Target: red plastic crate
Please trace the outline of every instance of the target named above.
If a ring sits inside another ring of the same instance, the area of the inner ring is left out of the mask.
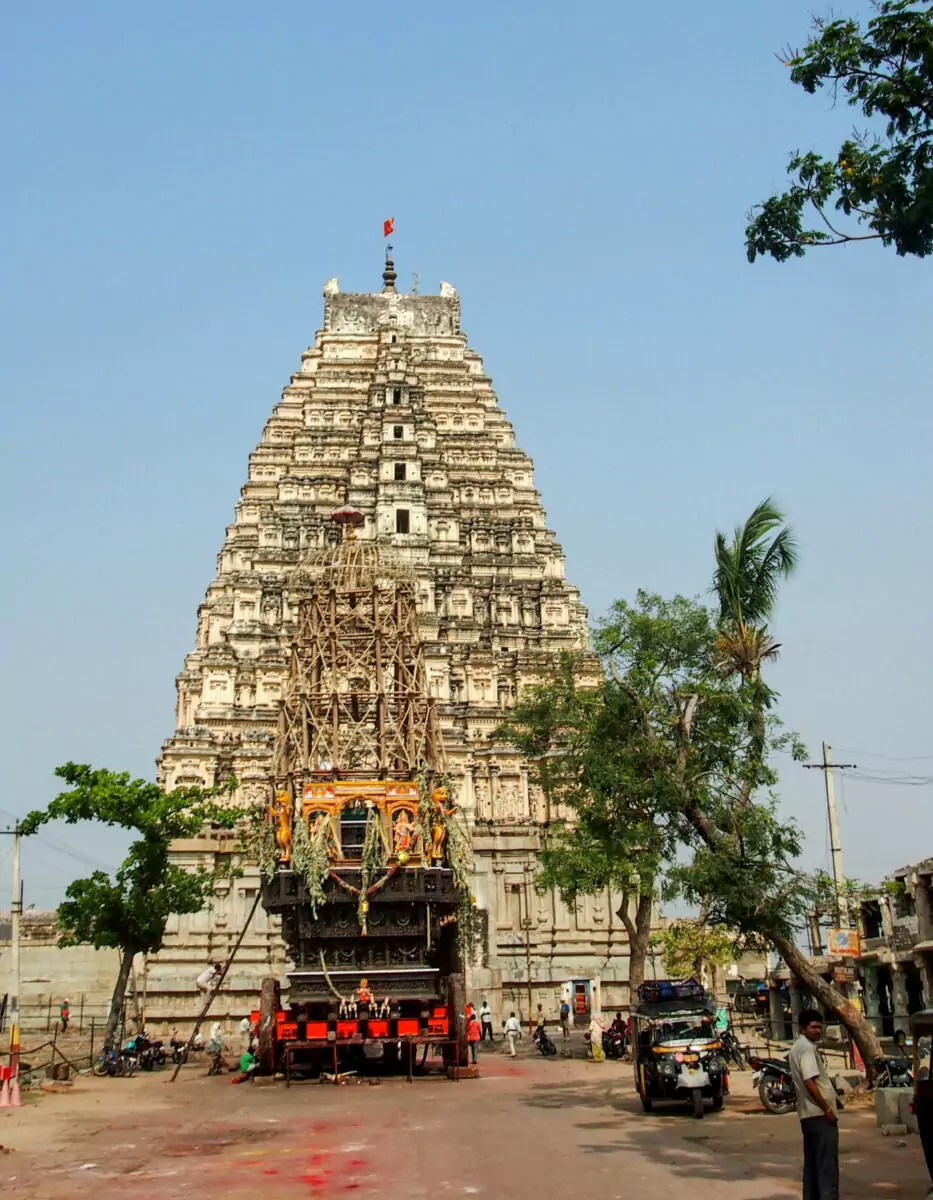
[[[259,1010],[255,1010],[257,1011],[252,1011],[249,1015],[250,1023],[253,1025],[258,1025],[261,1015]]]
[[[359,1025],[358,1021],[338,1021],[336,1030],[338,1039],[355,1036],[358,1032]]]
[[[447,1011],[447,1007],[443,1005],[434,1007],[432,1015],[435,1018],[447,1018],[448,1013]]]
[[[367,1029],[369,1038],[387,1038],[389,1033],[389,1024],[387,1020],[369,1020]]]
[[[298,1027],[297,1022],[280,1022],[277,1027],[277,1037],[284,1040],[293,1040],[297,1039],[298,1033]]]
[[[399,1036],[406,1036],[410,1035],[415,1036],[419,1033],[419,1022],[417,1019],[405,1018],[400,1018],[397,1023]]]
[[[306,1037],[309,1039],[326,1039],[328,1030],[328,1026],[326,1021],[308,1021],[306,1028]]]
[[[449,1026],[446,1016],[443,1018],[433,1018],[428,1020],[428,1033],[434,1035],[447,1035]]]
[[[288,1020],[288,1014],[283,1010],[279,1010],[276,1014],[276,1022],[278,1026],[284,1023]]]

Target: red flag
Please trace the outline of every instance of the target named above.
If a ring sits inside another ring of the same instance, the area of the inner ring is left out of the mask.
[[[390,236],[394,231],[394,218],[391,218],[383,222],[383,231],[384,237]]]

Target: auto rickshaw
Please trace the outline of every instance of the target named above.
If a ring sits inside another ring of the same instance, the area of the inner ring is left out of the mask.
[[[695,1117],[703,1118],[707,1098],[715,1110],[721,1109],[728,1090],[728,1073],[719,1036],[714,1023],[716,1007],[704,988],[694,979],[680,981],[664,980],[647,982],[638,988],[638,1002],[632,1010],[632,1047],[636,1086],[644,1111],[651,1112],[655,1101],[679,1101],[691,1105]]]
[[[917,1121],[918,1130],[928,1170],[933,1181],[933,1080],[931,1076],[931,1045],[933,1041],[933,1009],[926,1009],[913,1014],[909,1020],[913,1042],[913,1085],[914,1091],[912,1109]]]

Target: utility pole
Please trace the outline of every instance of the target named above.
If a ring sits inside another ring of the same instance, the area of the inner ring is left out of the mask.
[[[848,901],[844,891],[845,879],[843,869],[842,849],[839,831],[834,789],[833,769],[856,768],[856,763],[831,763],[831,745],[824,741],[822,745],[823,759],[821,764],[806,764],[806,769],[818,769],[823,771],[824,775],[829,828],[832,870],[836,905],[836,917],[840,928],[850,929],[851,923]]]
[[[22,904],[23,897],[21,875],[21,836],[17,820],[13,834],[13,868],[11,910],[11,934],[12,994],[10,1003],[11,1019],[11,1031],[16,1031],[12,1034],[18,1042],[20,995],[20,947]]]
[[[11,992],[9,998],[9,1008],[11,1032],[17,1029],[19,1022],[20,962],[20,939],[23,893],[21,875],[21,837],[19,822],[15,821],[14,830],[1,830],[0,834],[13,837],[11,917]]]
[[[11,988],[9,999],[10,1027],[10,1063],[11,1073],[10,1086],[13,1105],[19,1106],[19,1087],[18,1080],[20,1035],[19,1031],[20,1009],[20,940],[23,893],[21,875],[21,838],[20,827],[17,819],[13,830],[5,830],[0,832],[13,838],[11,917]]]

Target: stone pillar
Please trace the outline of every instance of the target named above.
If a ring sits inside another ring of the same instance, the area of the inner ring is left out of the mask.
[[[909,1034],[909,1004],[906,980],[906,970],[904,964],[894,963],[891,968],[892,976],[892,995],[893,1023],[895,1032],[899,1030]]]
[[[796,1037],[799,1026],[799,1017],[804,1008],[803,997],[799,981],[796,977],[792,977],[789,983],[789,990],[791,1013],[791,1023],[792,1027],[791,1034],[792,1038]]]
[[[786,1034],[782,1000],[780,986],[772,982],[769,986],[769,1011],[771,1035],[771,1040],[785,1040]]]
[[[876,1032],[880,1035],[883,1031],[882,1020],[880,1010],[880,1002],[878,974],[878,968],[873,966],[863,967],[863,988],[862,1001],[865,1016],[869,1019]]]
[[[930,877],[918,875],[912,888],[918,924],[918,941],[925,942],[933,939],[933,901],[931,901],[930,882]]]
[[[933,1007],[933,955],[927,952],[915,953],[914,961],[920,973],[923,991],[924,1008]]]

